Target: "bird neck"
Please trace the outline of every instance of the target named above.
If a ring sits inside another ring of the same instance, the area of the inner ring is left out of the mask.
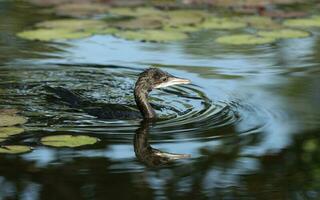
[[[138,81],[137,83],[134,90],[134,95],[136,103],[144,119],[151,119],[156,118],[156,114],[152,107],[148,101],[148,95],[151,90],[146,87],[142,84],[141,83],[140,85]]]
[[[145,120],[141,121],[140,126],[136,131],[136,133],[134,137],[134,150],[137,157],[141,160],[145,160],[151,153],[152,148],[148,141],[149,129],[153,124],[155,122],[149,119],[143,119]]]

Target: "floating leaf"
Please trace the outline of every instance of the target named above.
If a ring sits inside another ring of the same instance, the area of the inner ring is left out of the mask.
[[[86,29],[84,32],[91,34],[97,34],[104,35],[115,34],[119,32],[120,30],[121,32],[121,30],[114,28],[94,28],[90,29]]]
[[[26,123],[27,121],[27,119],[23,117],[15,115],[1,114],[0,115],[0,127],[7,126],[12,126]]]
[[[98,14],[102,14],[106,13],[109,9],[109,7],[104,4],[92,3],[70,3],[66,4],[63,4],[59,5],[54,8],[55,14],[63,16],[76,17],[85,17],[94,16]]]
[[[99,141],[98,138],[88,136],[84,136],[62,135],[58,135],[54,136],[48,136],[41,139],[41,143],[48,146],[59,147],[78,147],[80,146],[94,144]]]
[[[87,37],[91,35],[90,33],[84,32],[76,32],[65,29],[35,29],[37,30],[24,31],[17,34],[17,36],[18,36],[25,39],[34,40],[47,41],[60,40],[73,39],[77,39]]]
[[[262,13],[265,17],[266,16],[274,18],[294,18],[303,17],[307,16],[307,13],[305,12],[300,12],[292,11],[294,12],[286,11],[282,11],[273,10],[269,11],[265,11]]]
[[[157,9],[150,7],[140,7],[134,8],[124,7],[120,7],[118,8],[111,8],[109,11],[109,13],[115,15],[130,16],[134,17],[147,16],[163,15],[163,12]]]
[[[166,23],[170,26],[174,26],[174,27],[178,26],[187,25],[194,25],[199,23],[202,22],[205,17],[205,15],[201,13],[205,13],[203,12],[198,12],[187,10],[179,10],[175,11],[168,11],[167,14],[169,17],[168,21],[166,18]]]
[[[310,33],[305,31],[296,30],[288,29],[279,29],[281,30],[267,31],[261,31],[257,32],[258,35],[263,37],[267,37],[277,39],[294,38],[300,38],[309,37],[310,35]]]
[[[172,31],[183,32],[187,33],[200,31],[202,29],[197,26],[179,26],[175,27],[167,26],[163,28],[163,30],[168,31]]]
[[[13,127],[3,127],[1,128],[0,129],[0,139],[4,139],[13,135],[16,135],[21,133],[25,131],[24,130],[23,128]]]
[[[210,18],[203,22],[204,23],[199,24],[199,28],[200,27],[204,29],[236,29],[243,28],[247,26],[247,24],[243,22],[233,20],[230,18]]]
[[[293,27],[320,27],[320,16],[314,16],[311,18],[295,19],[291,19],[285,20],[283,24],[286,26]]]
[[[4,146],[0,146],[0,153],[7,154],[17,154],[30,152],[32,149],[32,148],[28,146],[18,145],[8,145]]]
[[[116,36],[131,40],[149,41],[154,42],[165,42],[181,40],[186,39],[188,36],[184,33],[173,31],[153,30],[147,30],[143,31],[126,31],[117,33]]]
[[[261,37],[248,34],[241,34],[237,35],[223,36],[216,39],[216,42],[224,44],[237,45],[253,45],[266,44],[270,43],[275,42],[275,39],[273,38],[265,37]]]
[[[109,26],[111,26],[122,29],[136,30],[145,29],[158,29],[162,27],[163,25],[162,21],[156,18],[147,18],[142,17],[138,18],[129,20],[121,21],[114,23]]]
[[[256,28],[267,29],[275,29],[281,27],[281,25],[277,23],[269,17],[259,16],[244,16],[246,17],[234,18],[235,21],[239,21],[243,23],[245,23],[249,26]]]
[[[70,30],[74,31],[83,30],[90,28],[102,28],[107,27],[107,24],[105,22],[97,20],[92,20],[72,19],[62,19],[60,20],[52,20],[41,22],[36,24],[37,27],[43,28],[47,28],[61,30]]]

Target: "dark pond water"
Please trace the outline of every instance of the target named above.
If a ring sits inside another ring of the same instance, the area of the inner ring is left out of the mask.
[[[61,43],[32,42],[15,37],[16,32],[23,30],[37,22],[52,17],[29,4],[0,1],[0,108],[18,108],[30,120],[24,125],[25,133],[11,138],[6,144],[27,144],[35,147],[32,152],[20,155],[0,155],[0,199],[277,199],[320,199],[320,105],[320,36],[315,28],[312,38],[281,40],[275,44],[249,47],[227,47],[210,42],[215,32],[206,31],[198,33],[186,41],[168,44],[147,43],[128,41],[110,36],[95,36],[84,39]],[[132,89],[138,74],[151,65],[155,65],[175,75],[193,80],[191,85],[177,86],[152,92],[151,99],[160,117],[168,119],[152,124],[145,124],[138,120],[100,120],[78,110],[50,100],[42,85],[63,86],[77,91],[89,98],[102,102],[134,104]],[[97,144],[73,149],[45,147],[38,142],[41,137],[60,133],[77,135],[82,134],[98,137],[101,141]],[[138,146],[137,141],[165,152],[191,155],[191,157],[158,167],[159,163],[165,164],[167,160],[151,155],[140,155],[144,162],[136,158],[134,148]],[[136,132],[144,133],[134,140]]]

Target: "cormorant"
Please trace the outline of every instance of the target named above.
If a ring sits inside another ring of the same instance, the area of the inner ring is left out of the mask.
[[[191,82],[186,79],[176,77],[157,68],[149,68],[142,72],[136,82],[134,90],[134,95],[135,101],[137,105],[138,111],[134,108],[126,105],[118,104],[110,104],[94,103],[76,93],[61,87],[54,88],[46,85],[46,89],[65,102],[71,107],[81,109],[93,116],[104,119],[135,119],[139,118],[150,119],[156,119],[156,114],[154,110],[148,101],[148,94],[154,89],[180,84],[187,84]]]

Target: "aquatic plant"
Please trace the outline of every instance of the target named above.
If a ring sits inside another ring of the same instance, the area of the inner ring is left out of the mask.
[[[216,42],[223,44],[238,45],[255,45],[266,44],[271,43],[276,41],[276,38],[262,37],[249,34],[238,34],[236,35],[223,36],[216,39]]]
[[[97,34],[106,34],[112,35],[129,40],[135,40],[147,42],[170,42],[182,40],[190,36],[185,33],[190,33],[205,30],[227,30],[253,28],[257,33],[256,35],[244,34],[220,37],[215,41],[225,44],[264,44],[273,42],[277,39],[309,37],[310,33],[298,30],[284,29],[282,24],[268,17],[262,16],[222,17],[216,16],[206,11],[191,9],[163,10],[151,7],[106,7],[100,10],[104,10],[107,17],[103,20],[83,19],[64,19],[44,21],[35,25],[40,29],[23,31],[17,34],[21,38],[32,40],[48,41],[76,39],[82,38]],[[320,16],[316,16],[306,19],[296,19],[286,20],[283,24],[287,26],[320,26]],[[71,4],[67,6],[66,10],[70,9],[74,7],[80,12],[84,13],[98,9],[95,5],[82,5],[78,7]],[[114,16],[118,16],[117,20],[112,20]],[[59,10],[64,8],[53,8]]]
[[[34,30],[24,31],[17,34],[17,36],[21,37],[22,38],[32,40],[47,41],[62,40],[73,39],[77,39],[87,37],[91,35],[90,33],[86,32],[76,32],[71,30],[63,29],[38,29]]]
[[[32,151],[32,148],[28,146],[20,145],[6,145],[4,146],[0,146],[0,154],[17,154],[26,153]]]
[[[281,30],[265,31],[259,31],[258,30],[257,35],[264,37],[272,38],[277,39],[297,38],[299,38],[309,37],[310,33],[305,31],[289,29],[279,29]]]
[[[225,18],[213,17],[209,19],[208,19],[202,23],[197,26],[201,29],[235,29],[244,28],[248,25],[245,22],[232,20],[231,18]]]
[[[115,34],[116,36],[130,40],[148,41],[159,42],[167,42],[181,40],[188,38],[187,34],[180,32],[173,31],[155,30],[143,30],[141,31],[126,31],[120,32]]]
[[[56,135],[54,136],[48,136],[44,137],[41,139],[41,143],[47,146],[58,147],[77,147],[81,146],[94,144],[99,141],[99,139],[94,137],[86,136],[82,135],[78,136],[68,135]]]
[[[66,29],[72,31],[76,31],[83,30],[91,28],[96,28],[98,27],[103,28],[107,27],[107,24],[102,21],[98,20],[93,20],[73,19],[60,19],[58,20],[50,20],[41,22],[36,24],[35,26],[39,28],[58,29]]]
[[[18,125],[23,124],[27,122],[27,119],[21,116],[15,115],[4,114],[0,114],[0,127],[5,127]]]
[[[320,16],[314,16],[310,18],[293,19],[289,19],[284,21],[283,23],[285,26],[294,27],[320,27]]]
[[[2,139],[2,141],[8,137],[13,136],[11,135],[16,135],[21,133],[25,131],[24,130],[23,128],[15,127],[1,127],[0,130],[0,142]]]
[[[163,24],[163,20],[161,20],[157,18],[152,18],[154,17],[148,18],[140,17],[135,19],[119,21],[115,23],[113,23],[109,24],[113,27],[120,28],[118,29],[132,30],[136,30],[153,29],[158,29],[162,28]]]

